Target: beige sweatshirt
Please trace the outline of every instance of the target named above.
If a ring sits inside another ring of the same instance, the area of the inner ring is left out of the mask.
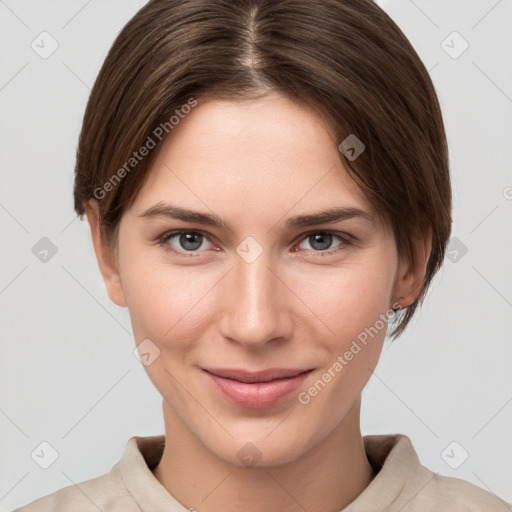
[[[421,464],[409,438],[403,434],[390,435],[368,435],[363,438],[367,457],[377,474],[364,491],[350,504],[339,512],[467,512],[512,512],[512,505],[503,501],[491,493],[463,480],[434,473]],[[158,463],[162,456],[165,440],[164,435],[145,437],[135,436],[129,439],[122,457],[109,473],[59,490],[18,509],[14,512],[186,512],[196,510],[182,505],[160,484],[151,471]]]

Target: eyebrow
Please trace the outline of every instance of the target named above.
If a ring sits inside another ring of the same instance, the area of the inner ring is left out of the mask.
[[[183,221],[184,222],[197,223],[233,232],[232,226],[215,214],[204,213],[171,205],[170,204],[158,203],[138,215],[139,218],[148,219],[159,217],[169,218]],[[358,218],[370,222],[374,221],[373,216],[368,212],[358,208],[352,207],[337,207],[314,213],[296,216],[287,219],[285,225],[289,228],[306,227],[320,224],[333,223],[354,218]]]

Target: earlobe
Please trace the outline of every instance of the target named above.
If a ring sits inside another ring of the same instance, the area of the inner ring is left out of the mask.
[[[432,247],[432,231],[430,227],[427,227],[418,235],[415,241],[416,247],[416,261],[412,262],[402,262],[400,265],[395,288],[393,303],[399,303],[402,309],[414,304],[420,296],[424,286],[424,281]]]
[[[127,302],[122,285],[118,268],[113,256],[110,251],[104,239],[101,228],[99,210],[99,206],[96,200],[92,199],[83,203],[87,219],[90,227],[93,244],[99,268],[103,278],[109,298],[117,305],[121,307],[127,307]]]

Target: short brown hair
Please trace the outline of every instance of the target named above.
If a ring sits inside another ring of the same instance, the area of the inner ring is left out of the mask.
[[[296,101],[311,105],[326,121],[334,143],[338,145],[352,133],[365,144],[365,150],[354,161],[339,152],[350,174],[362,189],[382,219],[392,227],[399,255],[409,262],[416,262],[414,235],[428,228],[432,229],[432,247],[421,294],[416,301],[400,314],[392,338],[400,335],[423,300],[430,282],[442,263],[451,229],[451,194],[448,151],[441,110],[429,73],[403,32],[385,12],[370,0],[151,0],[126,25],[113,43],[92,90],[85,113],[77,154],[74,194],[75,211],[83,219],[85,200],[98,199],[102,230],[111,248],[117,246],[117,231],[123,211],[131,205],[148,176],[156,150],[127,168],[133,153],[143,146],[159,126],[171,128],[169,119],[184,105],[203,96],[230,99],[256,98],[270,92],[278,92]]]

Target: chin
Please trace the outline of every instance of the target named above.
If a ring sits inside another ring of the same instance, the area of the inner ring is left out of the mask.
[[[278,433],[271,430],[280,424],[278,420],[271,429],[259,429],[254,433],[254,426],[252,434],[238,435],[221,443],[216,440],[205,444],[214,455],[229,464],[240,467],[272,467],[281,466],[292,462],[301,457],[312,445],[311,437],[297,426],[297,431],[292,432],[289,427]],[[272,432],[269,436],[261,432]],[[278,429],[283,428],[279,425]]]

